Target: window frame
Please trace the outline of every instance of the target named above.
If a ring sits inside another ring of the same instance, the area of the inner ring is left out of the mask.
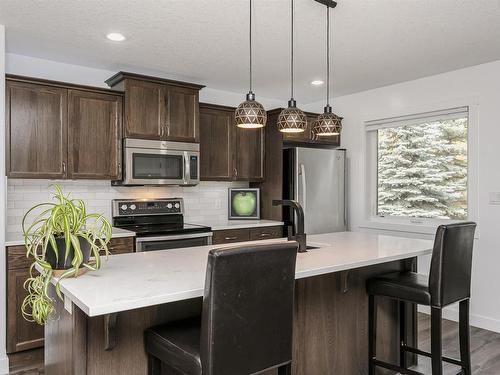
[[[365,158],[365,220],[360,224],[361,228],[434,235],[437,225],[468,221],[477,221],[478,194],[477,185],[477,145],[478,105],[469,101],[457,105],[440,105],[437,109],[429,111],[413,111],[414,115],[407,115],[380,117],[380,120],[369,120],[364,122]],[[405,120],[417,118],[422,119],[427,119],[437,114],[442,114],[461,107],[468,107],[467,152],[468,163],[467,174],[467,218],[463,220],[402,217],[390,216],[377,216],[378,170],[378,145],[377,132],[378,124],[402,121],[407,124]],[[479,235],[477,231],[476,238]]]

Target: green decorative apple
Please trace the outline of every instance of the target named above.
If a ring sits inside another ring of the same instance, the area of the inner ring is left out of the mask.
[[[232,205],[234,212],[240,216],[250,216],[254,213],[256,206],[256,197],[254,193],[250,192],[240,192],[233,196]]]

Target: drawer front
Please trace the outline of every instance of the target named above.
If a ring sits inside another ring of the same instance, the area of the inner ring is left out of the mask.
[[[110,255],[114,255],[127,253],[131,253],[135,251],[135,237],[122,237],[120,238],[112,238],[108,244],[108,249],[110,253]]]
[[[214,244],[220,244],[231,243],[236,242],[249,241],[250,237],[250,229],[233,229],[231,230],[226,230],[214,231],[212,240]]]
[[[250,229],[250,240],[262,240],[275,238],[279,238],[283,237],[283,230],[281,226],[274,226],[272,227],[268,227],[254,228]]]
[[[7,247],[7,261],[8,269],[11,270],[25,268],[29,268],[33,262],[33,258],[26,258],[26,248],[23,244],[18,246],[11,246]]]

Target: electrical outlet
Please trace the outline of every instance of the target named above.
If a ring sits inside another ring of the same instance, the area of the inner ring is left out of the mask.
[[[490,192],[489,195],[489,204],[492,205],[500,205],[500,192]]]

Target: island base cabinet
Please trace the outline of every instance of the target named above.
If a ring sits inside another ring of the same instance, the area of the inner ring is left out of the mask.
[[[293,357],[292,375],[337,375],[368,374],[368,297],[365,290],[365,283],[368,278],[385,272],[412,269],[412,264],[406,261],[397,261],[384,264],[297,280],[294,314]],[[115,326],[108,326],[106,316],[89,317],[74,305],[70,314],[64,307],[64,303],[56,298],[58,320],[53,320],[46,326],[45,375],[133,375],[147,375],[147,358],[144,348],[144,330],[152,326],[198,315],[201,311],[202,297],[168,304],[126,311],[118,313]],[[398,302],[385,299],[378,303],[377,353],[380,359],[397,362],[399,354],[398,344],[399,330]],[[406,328],[410,346],[416,342],[416,308],[410,310]],[[277,370],[269,370],[264,375],[277,375]],[[107,344],[115,342],[112,350],[105,350]],[[392,373],[382,370],[376,374],[387,374]]]

